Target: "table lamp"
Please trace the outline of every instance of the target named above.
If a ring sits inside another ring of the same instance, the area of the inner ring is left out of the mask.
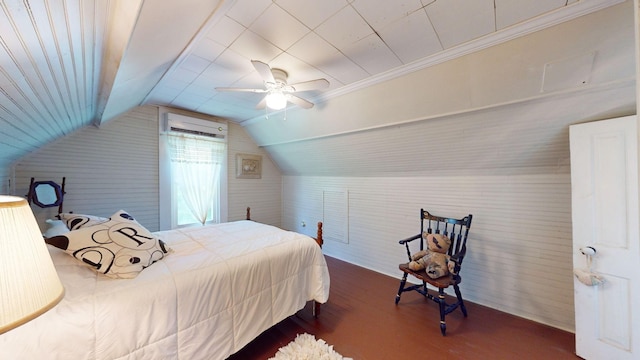
[[[0,335],[33,319],[54,307],[64,297],[64,289],[59,279],[47,248],[33,213],[26,199],[14,196],[0,195]]]

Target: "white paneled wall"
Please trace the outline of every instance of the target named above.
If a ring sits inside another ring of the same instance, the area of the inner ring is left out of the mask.
[[[573,284],[571,262],[571,225],[570,174],[549,175],[405,177],[329,177],[285,176],[283,180],[283,227],[313,235],[316,221],[323,221],[323,192],[327,189],[348,189],[348,243],[326,240],[323,250],[326,254],[400,279],[399,263],[407,261],[405,250],[397,241],[420,232],[419,213],[422,207],[434,214],[460,218],[470,213],[474,216],[468,241],[468,255],[463,266],[461,287],[464,297],[471,301],[570,331],[574,330],[573,307]],[[393,306],[393,300],[398,288],[388,288],[389,306]]]
[[[8,167],[0,167],[0,194],[10,194],[11,183],[11,179],[9,171],[11,169]]]
[[[270,158],[264,149],[257,147],[255,143],[242,127],[234,123],[229,123],[229,146],[228,150],[229,178],[228,184],[229,208],[229,220],[244,219],[247,207],[251,207],[251,218],[256,221],[276,226],[281,226],[281,219],[282,209],[281,205],[282,193],[282,179],[280,171]],[[238,153],[262,155],[262,175],[260,179],[236,179],[236,157]]]
[[[60,181],[66,176],[66,192],[64,210],[101,216],[109,216],[121,209],[129,211],[139,222],[150,230],[155,231],[159,229],[158,158],[158,106],[145,106],[137,108],[99,128],[88,127],[44,147],[21,159],[15,166],[15,188],[10,190],[15,194],[23,196],[27,193],[30,179]],[[240,126],[229,124],[229,172],[228,184],[229,220],[244,219],[246,206],[252,206],[253,219],[279,226],[281,217],[281,174],[264,152],[256,146]],[[263,154],[263,170],[262,179],[235,179],[235,156],[236,152]],[[57,208],[42,209],[32,206],[40,224],[57,213]],[[176,111],[187,115],[198,116],[192,113]]]
[[[419,230],[419,212],[421,207],[440,215],[462,217],[470,213],[474,215],[469,241],[469,252],[462,271],[462,292],[468,300],[563,329],[573,331],[573,285],[571,263],[571,234],[570,179],[567,168],[557,169],[561,173],[549,174],[488,175],[486,171],[475,175],[435,176],[421,172],[399,176],[340,177],[322,176],[284,176],[261,147],[256,145],[241,126],[230,123],[229,127],[228,182],[229,220],[244,219],[246,206],[252,207],[252,219],[315,236],[317,221],[326,221],[325,233],[336,235],[337,241],[327,237],[324,248],[326,254],[399,278],[398,263],[406,261],[405,252],[396,240],[416,234]],[[10,192],[20,195],[26,194],[30,177],[59,181],[65,175],[67,179],[66,210],[108,216],[120,209],[128,210],[150,231],[158,228],[158,107],[146,106],[134,110],[100,128],[85,128],[45,147],[20,160],[15,167],[15,187]],[[236,179],[235,158],[238,153],[263,155],[262,179]],[[55,214],[55,209],[34,209],[40,221]],[[390,307],[398,289],[388,288]],[[11,168],[0,176],[6,184],[11,177]],[[336,216],[338,212],[347,215],[346,220]]]
[[[27,193],[31,176],[38,180],[50,180],[59,182],[66,176],[66,193],[63,211],[108,217],[120,209],[126,210],[144,226],[153,231],[157,230],[159,225],[158,204],[158,107],[147,106],[137,108],[100,128],[94,127],[86,127],[37,150],[19,161],[16,166],[16,192],[22,196]],[[57,208],[42,208],[32,207],[41,225],[44,219],[57,215]]]

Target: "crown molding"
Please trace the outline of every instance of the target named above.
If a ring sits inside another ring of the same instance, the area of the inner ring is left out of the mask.
[[[574,3],[553,11],[497,31],[474,40],[446,49],[435,54],[387,71],[324,93],[310,100],[315,103],[319,103],[390,80],[472,53],[536,32],[621,3],[627,0],[579,0]],[[265,115],[261,115],[242,122],[241,126],[247,126],[255,123],[263,119]]]
[[[405,75],[429,67],[472,53],[548,28],[626,1],[627,0],[582,0],[570,5],[492,33],[466,43],[441,51],[436,54],[415,61],[348,85],[335,90],[329,91],[318,97],[321,101],[336,97]]]

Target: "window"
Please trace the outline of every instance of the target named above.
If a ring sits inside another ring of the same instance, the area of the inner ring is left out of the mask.
[[[167,114],[167,120],[164,127],[165,131],[160,134],[160,230],[195,224],[226,222],[226,163],[227,159],[226,124],[185,117],[174,114]]]
[[[171,180],[172,211],[176,213],[173,217],[172,225],[179,226],[209,222],[220,223],[219,211],[220,174],[225,156],[225,147],[223,143],[201,136],[196,136],[170,132],[168,136]]]

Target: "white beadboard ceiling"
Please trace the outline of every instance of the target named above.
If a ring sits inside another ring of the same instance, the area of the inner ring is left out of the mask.
[[[262,80],[250,63],[253,58],[289,72],[289,84],[322,77],[330,80],[330,87],[322,91],[311,91],[299,94],[326,107],[339,97],[436,64],[619,4],[622,0],[333,0],[318,1],[308,0],[76,0],[56,1],[34,0],[4,0],[0,4],[0,162],[4,166],[49,142],[85,126],[103,124],[140,105],[149,104],[164,105],[222,117],[249,127],[265,118],[265,111],[254,109],[262,94],[217,92],[215,87],[262,87]],[[250,131],[257,143],[263,145],[270,142],[268,131]]]

